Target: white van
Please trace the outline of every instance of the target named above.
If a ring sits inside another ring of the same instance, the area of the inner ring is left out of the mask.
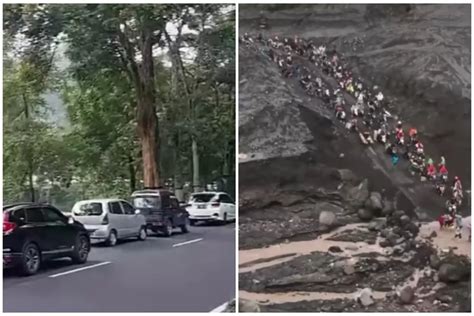
[[[144,216],[130,204],[124,200],[116,199],[95,199],[91,200],[78,201],[72,208],[72,217],[83,224],[90,234],[90,240],[105,241],[108,246],[114,246],[117,242],[117,240],[131,237],[135,237],[141,240],[145,240],[147,236],[146,227],[146,221]]]

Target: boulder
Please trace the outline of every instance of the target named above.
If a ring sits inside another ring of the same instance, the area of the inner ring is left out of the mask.
[[[329,253],[330,252],[337,253],[343,252],[343,250],[338,246],[332,246],[328,248]]]
[[[400,291],[399,298],[401,303],[404,304],[408,304],[412,303],[415,297],[415,290],[410,286],[406,286]]]
[[[451,296],[447,295],[441,295],[436,298],[443,303],[447,303],[447,304],[451,303],[453,299],[452,298]]]
[[[419,232],[419,227],[416,223],[412,222],[411,222],[406,225],[405,229],[410,232],[413,236],[417,236]]]
[[[377,231],[377,229],[379,226],[379,224],[375,221],[371,221],[368,226],[368,230],[371,231]]]
[[[394,203],[390,201],[386,200],[385,199],[384,204],[383,202],[384,208],[382,210],[382,215],[386,217],[390,215],[394,212]]]
[[[364,288],[360,293],[358,298],[358,302],[364,306],[366,307],[372,305],[374,302],[372,292],[373,291],[369,288]]]
[[[372,220],[373,216],[374,216],[372,211],[367,209],[362,208],[358,210],[358,215],[360,219],[364,221],[368,221]]]
[[[379,246],[383,248],[388,247],[392,244],[388,241],[389,240],[384,239],[379,242]]]
[[[460,264],[450,263],[442,263],[438,270],[439,280],[446,283],[457,282],[469,276],[470,272],[470,267],[465,265],[461,263]]]
[[[433,254],[429,256],[430,264],[431,268],[438,270],[440,266],[441,265],[441,261],[439,257],[435,254]]]
[[[239,301],[239,312],[248,312],[250,313],[261,312],[260,306],[259,305],[256,301],[240,298]]]
[[[380,235],[385,238],[393,231],[389,228],[384,228],[386,229],[381,230]]]
[[[348,194],[348,198],[351,204],[352,205],[358,207],[362,206],[369,197],[368,180],[364,179],[359,185],[354,187],[349,190]]]
[[[338,177],[340,181],[345,182],[355,182],[357,179],[356,175],[349,169],[339,169],[338,172]]]
[[[333,212],[329,211],[322,211],[319,216],[319,224],[323,226],[331,227],[335,225],[336,223],[336,216]]]
[[[386,237],[391,246],[393,246],[397,245],[397,241],[399,240],[400,236],[397,234],[393,232],[390,232],[387,237]]]
[[[352,264],[348,264],[344,266],[343,270],[346,275],[351,275],[355,273],[355,269],[353,265]]]
[[[401,226],[405,227],[408,223],[410,223],[411,220],[410,219],[407,215],[402,215],[400,218],[400,222]]]
[[[378,192],[372,192],[369,197],[365,202],[365,208],[366,208],[373,211],[375,215],[376,214],[381,214],[381,212],[383,208],[382,198],[380,193]]]

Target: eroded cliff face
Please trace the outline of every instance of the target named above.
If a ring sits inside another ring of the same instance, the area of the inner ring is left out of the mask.
[[[425,139],[427,150],[437,159],[443,154],[450,163],[450,172],[461,175],[470,185],[470,88],[471,64],[470,5],[328,5],[308,6],[304,5],[254,6],[240,6],[240,23],[241,33],[246,31],[257,32],[260,16],[266,17],[268,28],[263,31],[264,35],[297,36],[311,39],[315,42],[324,43],[345,55],[354,71],[370,85],[379,85],[391,100],[391,110],[399,115],[408,124],[416,126]],[[272,79],[273,75],[269,71],[257,81],[266,78]],[[240,107],[246,111],[246,101],[241,98]],[[241,73],[245,72],[245,57],[244,58]],[[241,145],[245,147],[245,139]]]

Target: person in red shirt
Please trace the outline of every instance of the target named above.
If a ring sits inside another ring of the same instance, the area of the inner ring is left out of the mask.
[[[402,128],[397,128],[396,131],[396,135],[397,143],[401,144],[402,146],[404,143],[404,133]]]
[[[445,183],[447,182],[448,178],[448,171],[445,165],[440,165],[439,168],[439,175],[441,180]]]
[[[429,178],[435,178],[436,176],[436,168],[433,163],[432,163],[427,166],[427,174]]]

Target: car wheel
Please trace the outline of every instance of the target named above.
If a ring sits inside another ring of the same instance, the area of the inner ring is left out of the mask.
[[[196,220],[191,219],[189,220],[190,226],[195,226],[196,224]]]
[[[106,241],[106,245],[110,247],[112,247],[116,245],[117,243],[117,234],[115,230],[112,230],[109,235],[108,239]]]
[[[189,231],[188,226],[189,220],[190,219],[186,218],[183,225],[180,226],[181,232],[184,233],[188,233]]]
[[[145,227],[141,227],[138,235],[138,240],[144,241],[147,237],[147,232]]]
[[[40,251],[37,245],[33,243],[29,243],[24,246],[22,253],[21,266],[20,264],[21,274],[24,275],[31,275],[35,274],[39,270],[41,263],[41,258]]]
[[[222,223],[225,224],[229,223],[228,222],[227,217],[227,213],[224,213],[223,219]]]
[[[71,258],[74,263],[81,264],[86,262],[87,260],[90,249],[90,242],[88,237],[84,235],[79,235],[77,238],[75,245],[74,251],[71,257]]]
[[[169,220],[167,220],[164,227],[162,231],[165,237],[170,237],[172,235],[173,231],[173,226],[171,221]]]

